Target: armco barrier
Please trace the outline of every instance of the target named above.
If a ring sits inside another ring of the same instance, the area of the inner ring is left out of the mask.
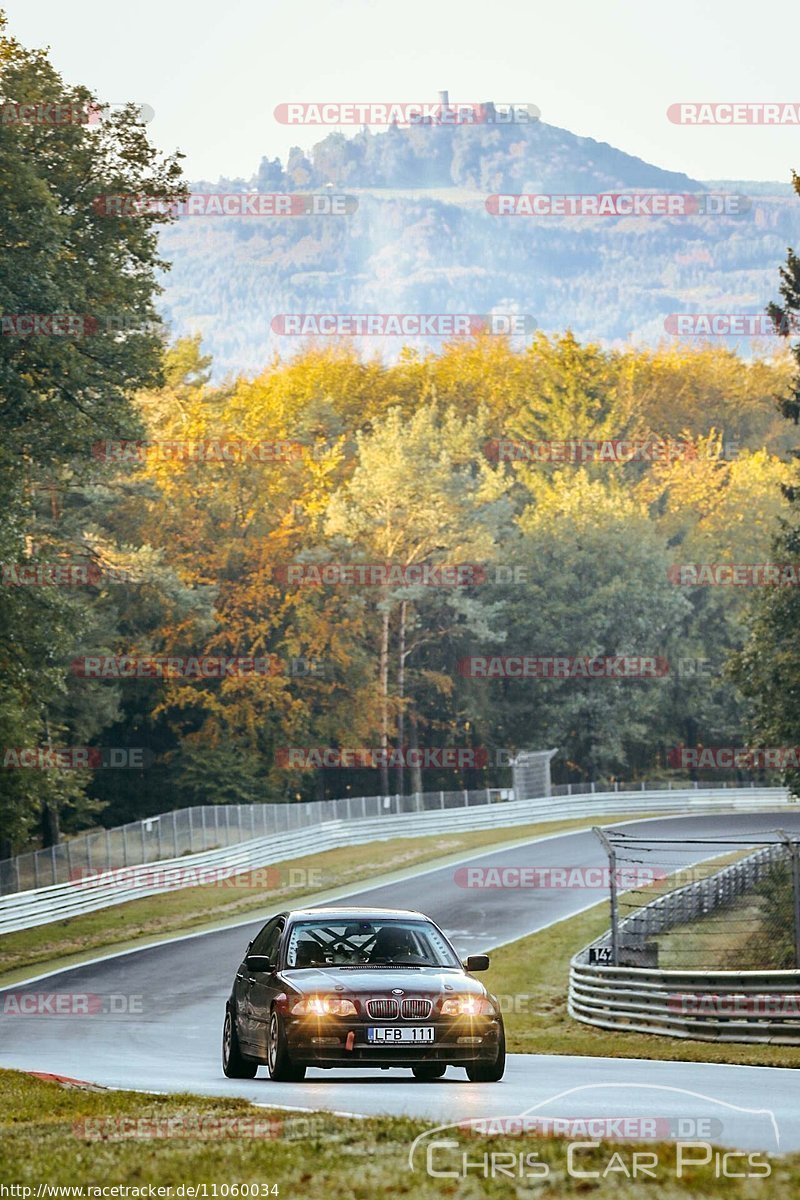
[[[800,1044],[800,971],[686,971],[590,966],[573,960],[571,965],[568,1009],[571,1017],[602,1028],[725,1042]]]
[[[800,970],[736,971],[704,970],[664,970],[632,965],[608,966],[589,962],[589,950],[611,946],[611,936],[608,932],[575,955],[570,964],[568,1010],[571,1017],[601,1028],[725,1042],[800,1044]],[[647,938],[711,913],[757,885],[771,867],[788,859],[785,847],[775,843],[708,876],[657,898],[619,924],[620,960],[642,950]]]
[[[0,898],[0,934],[45,924],[127,901],[172,890],[172,885],[163,877],[172,867],[180,871],[183,883],[189,870],[244,871],[345,846],[398,837],[411,837],[569,819],[646,812],[682,813],[720,809],[753,809],[774,807],[789,801],[786,788],[730,788],[723,791],[712,789],[596,793],[564,802],[550,797],[345,821],[328,821],[309,828],[249,840],[234,846],[130,868],[105,872],[97,876],[17,893]]]
[[[0,861],[0,896],[68,882],[84,872],[135,866],[231,846],[253,839],[292,832],[331,821],[359,821],[373,817],[388,817],[405,813],[461,808],[546,796],[573,797],[604,792],[683,790],[687,782],[672,779],[658,782],[638,781],[635,785],[617,781],[607,789],[592,782],[556,785],[542,791],[497,788],[465,789],[382,796],[348,796],[333,800],[225,805],[202,805],[169,811],[115,827],[89,830],[44,849],[25,852]],[[738,786],[728,781],[706,782],[705,789],[722,789]]]

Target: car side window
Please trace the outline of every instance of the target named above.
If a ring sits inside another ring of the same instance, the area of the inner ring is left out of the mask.
[[[277,962],[277,952],[284,926],[284,922],[279,919],[269,924],[258,936],[251,947],[250,954],[261,955],[267,958],[273,964]]]
[[[264,928],[257,935],[250,948],[249,953],[255,955],[266,955],[269,953],[268,948],[273,939],[273,935],[281,922],[276,918],[266,924]]]

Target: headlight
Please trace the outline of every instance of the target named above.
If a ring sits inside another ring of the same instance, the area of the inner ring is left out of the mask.
[[[291,1009],[292,1015],[311,1015],[320,1017],[329,1016],[357,1016],[357,1009],[354,1003],[347,999],[336,996],[328,996],[312,995],[299,1000]]]
[[[441,1014],[447,1016],[466,1016],[489,1015],[494,1014],[494,1009],[491,1003],[486,997],[469,993],[445,999],[441,1006]]]

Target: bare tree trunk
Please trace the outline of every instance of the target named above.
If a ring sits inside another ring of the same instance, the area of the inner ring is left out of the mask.
[[[41,830],[42,846],[45,848],[59,844],[61,840],[58,805],[55,799],[48,797],[44,802],[41,815]],[[45,720],[45,726],[48,751],[52,751],[52,742],[49,721]]]
[[[412,793],[420,793],[423,791],[421,767],[419,761],[419,757],[415,752],[410,770],[411,774],[411,789]],[[414,751],[418,751],[419,747],[418,728],[418,721],[416,712],[412,707],[409,711],[409,717],[410,731],[409,738],[410,748]]]
[[[389,638],[390,616],[388,608],[383,612],[379,669],[381,693],[381,748],[380,781],[381,795],[389,796],[388,747],[388,688],[389,666]]]
[[[404,795],[404,768],[403,755],[405,751],[404,742],[405,729],[404,712],[404,690],[406,646],[406,625],[407,603],[404,599],[400,607],[399,648],[398,683],[398,692],[400,705],[398,713],[398,742],[400,753],[397,770],[397,789],[399,795]]]

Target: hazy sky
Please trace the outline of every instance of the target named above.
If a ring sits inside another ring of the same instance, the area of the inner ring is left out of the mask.
[[[29,46],[51,45],[54,64],[68,80],[87,84],[109,103],[137,100],[153,107],[152,138],[163,150],[182,149],[188,178],[251,175],[263,154],[285,158],[289,145],[311,146],[325,131],[281,126],[272,117],[275,106],[284,101],[432,101],[446,87],[452,100],[536,103],[546,122],[607,142],[658,165],[700,178],[788,180],[792,166],[800,170],[800,128],[683,127],[667,121],[666,107],[676,101],[800,101],[797,61],[800,8],[797,0],[775,0],[757,5],[748,0],[644,0],[505,1],[373,0],[201,0],[183,4],[160,0],[113,3],[103,0],[3,0],[12,33]]]

